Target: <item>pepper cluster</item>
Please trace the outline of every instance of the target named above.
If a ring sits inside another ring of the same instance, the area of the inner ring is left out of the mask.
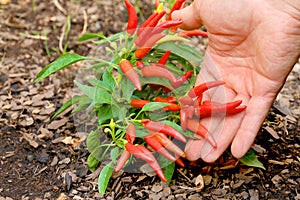
[[[171,54],[169,50],[164,53],[156,63],[151,62],[146,66],[142,60],[151,50],[156,43],[161,39],[166,36],[165,30],[176,31],[178,26],[183,22],[179,20],[172,20],[171,15],[173,11],[183,8],[185,4],[185,0],[177,0],[173,6],[168,16],[165,10],[161,9],[158,0],[156,4],[159,9],[155,12],[143,23],[138,28],[138,18],[137,13],[133,5],[128,0],[124,0],[126,6],[128,11],[128,22],[126,30],[128,34],[133,36],[135,45],[134,58],[130,61],[127,59],[120,59],[120,69],[138,91],[142,91],[144,87],[149,86],[154,89],[162,89],[168,94],[166,97],[156,96],[153,100],[132,98],[130,102],[130,107],[141,109],[149,103],[154,102],[161,102],[167,104],[162,109],[168,112],[175,112],[179,114],[181,130],[186,131],[190,131],[201,138],[206,140],[216,149],[217,144],[211,133],[198,120],[215,115],[232,115],[244,111],[246,108],[240,100],[229,102],[224,104],[211,101],[203,101],[203,95],[207,90],[226,84],[222,81],[214,81],[204,83],[190,89],[184,96],[178,97],[170,95],[173,91],[181,86],[195,74],[193,70],[188,71],[180,77],[176,77],[168,68],[166,65]],[[153,121],[149,119],[143,119],[139,121],[146,130],[148,134],[143,137],[144,144],[135,144],[136,132],[136,128],[133,123],[129,123],[125,137],[124,145],[125,149],[118,160],[115,168],[115,172],[120,171],[125,165],[131,154],[134,156],[147,162],[161,179],[166,182],[167,180],[152,151],[156,151],[171,161],[175,162],[181,166],[185,166],[181,158],[185,158],[185,153],[178,146],[174,144],[170,138],[173,138],[184,143],[188,140],[181,132],[170,126],[159,121]],[[159,77],[169,81],[171,88],[162,85],[156,84],[143,85],[141,81],[141,77]],[[182,31],[177,34],[182,37],[201,36],[207,36],[207,33],[201,30],[194,30],[190,31]]]
[[[149,135],[144,137],[145,142],[151,147],[162,155],[168,159],[177,163],[181,166],[184,166],[183,162],[178,158],[176,158],[167,151],[164,147],[171,151],[178,156],[185,157],[184,152],[169,139],[165,134],[173,136],[182,140],[186,141],[184,136],[171,127],[163,124],[159,122],[155,122],[148,120],[144,120],[143,122],[147,128],[152,131],[149,131]],[[136,128],[131,122],[128,126],[126,136],[127,141],[125,143],[125,149],[120,156],[116,164],[114,171],[117,172],[121,170],[124,166],[129,158],[131,154],[138,158],[143,160],[147,162],[151,168],[155,171],[162,181],[167,182],[167,180],[158,162],[150,150],[144,146],[139,144],[133,144],[136,136]],[[157,131],[159,132],[151,132],[153,131]],[[158,127],[162,127],[161,129]]]

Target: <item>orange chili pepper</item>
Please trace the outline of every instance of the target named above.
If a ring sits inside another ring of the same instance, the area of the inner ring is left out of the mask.
[[[225,82],[223,81],[213,81],[209,82],[203,83],[197,86],[196,86],[189,91],[188,94],[189,97],[194,98],[200,96],[207,90],[211,88],[219,86],[225,84]]]
[[[127,129],[126,135],[125,136],[128,142],[133,143],[136,137],[136,129],[134,125],[135,124],[129,123]]]
[[[172,127],[166,124],[160,123],[162,122],[157,122],[146,119],[145,119],[141,121],[145,128],[149,130],[149,131],[163,133],[170,136],[183,142],[186,142],[186,138],[178,131]]]
[[[168,159],[172,161],[176,161],[176,158],[167,151],[157,139],[154,135],[149,135],[144,137],[145,142],[156,151]]]
[[[200,29],[198,30],[183,31],[177,34],[180,36],[183,37],[201,36],[204,37],[208,37],[208,33]]]
[[[175,82],[176,80],[176,78],[173,73],[168,70],[168,69],[153,65],[151,67],[147,67],[143,68],[142,69],[141,71],[143,76],[149,77],[153,77],[153,76],[165,78],[169,80],[171,82]]]
[[[132,83],[137,90],[141,91],[142,89],[142,87],[139,75],[138,74],[134,69],[130,62],[128,60],[124,59],[123,58],[120,62],[120,68],[121,70],[124,74]]]
[[[150,102],[151,101],[146,100],[136,99],[131,99],[130,105],[136,108],[141,108],[145,106],[146,104]]]
[[[120,156],[118,160],[114,169],[114,172],[118,172],[122,169],[129,158],[130,156],[130,152],[129,152],[126,150],[124,150],[122,154]]]
[[[158,61],[158,64],[163,64],[164,66],[167,62],[171,53],[171,51],[169,50],[167,51],[166,51]]]
[[[166,148],[172,152],[176,155],[184,158],[186,157],[185,153],[176,145],[169,139],[168,140],[167,136],[161,133],[155,133],[154,135],[161,144]]]
[[[215,148],[217,147],[217,144],[215,140],[209,131],[199,122],[193,119],[188,119],[187,122],[187,128],[198,135],[205,139]]]

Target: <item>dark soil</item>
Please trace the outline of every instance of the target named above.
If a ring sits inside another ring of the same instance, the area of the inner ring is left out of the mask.
[[[38,84],[33,82],[34,78],[41,69],[61,54],[64,49],[84,55],[95,54],[97,47],[90,43],[79,43],[75,40],[85,32],[102,32],[106,35],[116,33],[124,28],[126,20],[126,11],[123,7],[122,1],[81,1],[77,0],[65,1],[58,1],[0,0],[0,200],[5,199],[193,199],[300,199],[300,63],[296,65],[270,111],[268,116],[263,125],[253,148],[266,170],[251,167],[243,165],[226,153],[215,163],[209,164],[200,161],[189,163],[187,168],[177,168],[173,179],[170,185],[163,184],[157,177],[144,174],[120,173],[113,175],[105,195],[100,195],[97,191],[97,177],[105,162],[93,174],[87,167],[87,159],[88,153],[84,141],[87,134],[86,129],[90,124],[80,128],[75,126],[73,116],[69,110],[51,123],[47,122],[54,113],[72,94],[73,84],[79,65],[75,65],[54,75]],[[65,25],[70,15],[71,28],[69,33],[65,31]],[[150,5],[145,5],[142,9],[143,14],[147,16],[150,11]]]

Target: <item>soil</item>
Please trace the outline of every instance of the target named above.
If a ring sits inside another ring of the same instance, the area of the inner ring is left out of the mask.
[[[300,199],[300,63],[296,64],[285,85],[270,110],[267,118],[264,123],[252,148],[267,170],[264,170],[243,165],[226,153],[213,164],[207,164],[200,160],[196,162],[188,163],[188,167],[182,168],[178,167],[169,186],[163,183],[155,176],[143,174],[122,173],[114,174],[105,195],[99,194],[97,188],[97,177],[105,162],[93,174],[87,167],[87,160],[88,152],[85,145],[86,132],[84,127],[79,128],[75,126],[72,113],[68,110],[50,124],[49,119],[55,112],[72,94],[73,84],[79,65],[75,65],[54,75],[39,83],[34,83],[33,79],[41,69],[52,61],[64,51],[69,51],[84,55],[95,54],[96,45],[89,43],[79,43],[75,40],[84,33],[89,32],[96,33],[102,31],[106,36],[124,29],[126,12],[121,0],[111,1],[86,1],[74,0],[66,1],[0,0],[0,186],[0,199],[127,199],[252,199]],[[142,12],[145,16],[149,15],[151,5],[142,6]],[[71,26],[69,32],[65,31],[69,20]]]

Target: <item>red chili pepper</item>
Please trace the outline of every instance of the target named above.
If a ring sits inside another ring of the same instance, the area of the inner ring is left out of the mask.
[[[183,142],[186,142],[186,138],[178,131],[172,127],[168,125],[164,124],[160,122],[150,121],[152,120],[144,119],[146,120],[142,120],[142,123],[146,129],[150,130],[148,131],[163,133],[168,135]]]
[[[204,37],[208,37],[208,33],[204,31],[199,29],[200,30],[181,31],[183,32],[178,33],[179,36],[184,37],[200,36]]]
[[[120,62],[120,68],[121,70],[124,74],[132,83],[137,90],[141,91],[142,89],[142,87],[139,75],[138,74],[134,69],[130,62],[128,60],[124,59],[123,58]]]
[[[150,51],[157,41],[166,36],[167,35],[163,34],[159,33],[159,34],[152,35],[149,39],[148,37],[147,40],[144,44],[144,45],[140,47],[136,50],[134,54],[137,59],[141,59],[147,55]]]
[[[176,163],[177,164],[182,167],[185,167],[185,165],[183,161],[179,158],[175,161]]]
[[[167,62],[171,53],[171,51],[169,50],[165,52],[159,60],[158,63],[159,64],[165,65]]]
[[[193,119],[189,119],[187,123],[187,128],[198,135],[205,139],[215,148],[217,147],[217,144],[215,140],[209,131],[199,122]]]
[[[194,72],[192,69],[191,71],[190,71],[186,73],[175,81],[176,82],[171,83],[171,84],[175,89],[179,87],[180,86],[192,76]]]
[[[163,30],[174,26],[178,26],[178,25],[182,24],[182,20],[172,20],[170,21],[165,21],[158,24],[155,28],[159,30],[162,29],[163,29]]]
[[[129,0],[124,0],[126,7],[128,11],[128,22],[126,30],[127,33],[131,35],[134,34],[135,30],[136,30],[138,23],[138,17],[134,6],[131,4]]]
[[[227,111],[226,114],[226,115],[230,115],[237,114],[245,110],[247,107],[246,105],[242,105],[242,106],[237,107],[233,109]]]
[[[146,104],[150,102],[151,101],[146,100],[136,99],[131,99],[130,105],[133,107],[138,108],[143,108]]]
[[[200,96],[207,90],[211,88],[219,86],[225,84],[225,82],[221,81],[210,81],[212,82],[207,82],[199,85],[193,88],[188,92],[188,96],[192,98],[194,98]]]
[[[216,106],[226,106],[226,105],[228,106],[226,111],[226,115],[236,114],[245,110],[248,107],[245,105],[239,105],[243,102],[240,100],[236,100],[238,101],[235,101],[224,104],[219,103],[210,101],[205,101],[201,104],[204,106],[209,106],[207,105]]]
[[[145,142],[156,151],[168,159],[172,161],[174,161],[177,159],[167,151],[157,139],[154,135],[149,135],[144,137]]]
[[[130,157],[130,153],[126,150],[124,150],[122,154],[120,156],[117,162],[115,167],[114,172],[118,172],[122,169],[129,158]]]
[[[170,151],[174,153],[175,155],[185,158],[186,156],[184,152],[176,145],[169,139],[168,140],[167,136],[161,133],[155,133],[154,135],[161,144]]]
[[[148,24],[147,26],[143,28],[135,41],[136,46],[140,47],[143,46],[144,46],[145,42],[149,40],[147,39],[154,34],[151,34],[151,33],[156,25],[157,25],[159,21],[166,13],[166,11],[161,11],[163,12],[158,13]]]
[[[231,112],[229,111],[233,110],[239,106],[242,102],[242,100],[238,100],[236,101],[235,101],[223,104],[215,102],[209,101],[204,101],[202,105],[198,106],[196,109],[196,114],[201,118],[208,117],[212,115],[213,114],[217,114]]]
[[[136,137],[136,129],[134,125],[135,124],[129,123],[127,129],[126,135],[125,136],[128,142],[133,143]]]
[[[177,103],[177,99],[173,96],[169,96],[165,98],[158,96],[153,100],[156,102],[160,102],[173,103]]]
[[[200,107],[198,106],[202,104],[203,93],[202,95],[201,93],[201,96],[200,94],[194,102],[194,106],[195,108]]]
[[[126,150],[135,156],[147,162],[152,162],[156,159],[153,159],[152,154],[149,150],[149,152],[145,152],[144,149],[140,148],[141,145],[134,145],[128,142],[128,143],[125,144],[125,146]]]
[[[178,25],[182,24],[182,20],[176,20],[172,21],[165,21],[160,23],[155,27],[153,29],[149,35],[150,36],[155,34],[160,33],[166,29],[169,28],[173,27],[177,27]]]
[[[146,66],[144,64],[141,60],[137,60],[139,61],[136,61],[136,65],[138,69],[141,69]]]
[[[170,105],[163,108],[163,110],[168,111],[177,112],[175,111],[180,111],[181,107],[179,104],[169,103]]]
[[[137,31],[137,35],[139,36],[140,34],[144,29],[144,28],[148,26],[148,24],[159,14],[156,12],[154,13],[143,22],[140,26]]]
[[[153,155],[148,149],[143,146],[139,145],[135,145],[128,143],[126,143],[126,149],[135,156],[147,162],[149,165],[156,173],[160,178],[162,181],[167,182],[167,180],[159,164]]]
[[[167,20],[172,20],[172,16],[171,16],[174,11],[177,10],[181,9],[186,0],[177,0],[173,5],[169,14]]]
[[[176,81],[176,78],[173,73],[168,70],[168,69],[153,65],[150,67],[146,67],[141,70],[143,76],[148,77],[154,77],[152,76],[160,77],[168,79],[171,83]]]
[[[152,89],[157,90],[161,88],[165,90],[164,91],[168,93],[171,92],[171,89],[167,88],[166,86],[155,84],[148,84]]]

